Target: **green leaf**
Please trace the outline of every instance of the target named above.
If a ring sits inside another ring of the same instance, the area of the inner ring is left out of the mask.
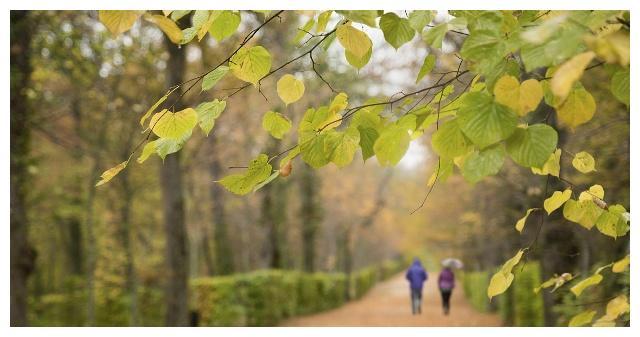
[[[476,183],[484,178],[484,177],[497,174],[500,170],[503,164],[505,155],[505,151],[503,145],[497,145],[485,149],[481,151],[474,151],[465,159],[462,170],[462,174],[466,180],[472,183]]]
[[[471,92],[466,95],[464,101],[460,107],[458,113],[458,123],[463,133],[475,144],[481,149],[498,142],[507,138],[513,133],[516,128],[517,122],[517,116],[506,107],[500,104],[495,103],[492,96],[484,92]],[[549,152],[543,157],[541,165],[548,158]]]
[[[128,163],[128,160],[127,160],[105,171],[101,174],[101,180],[97,182],[95,186],[97,187],[107,183],[108,182],[112,179],[124,169],[125,169]]]
[[[430,46],[434,48],[441,49],[442,47],[442,42],[446,33],[448,30],[448,23],[443,23],[437,25],[422,32],[422,37],[425,42]]]
[[[378,10],[337,10],[336,12],[342,15],[346,18],[354,22],[362,23],[376,29],[376,19],[378,16]]]
[[[98,14],[100,22],[105,25],[110,32],[115,36],[116,36],[129,30],[134,24],[140,15],[137,11],[129,10],[99,10]]]
[[[571,189],[567,189],[561,192],[556,190],[549,198],[545,199],[544,204],[544,208],[546,212],[550,215],[554,211],[562,206],[566,201],[570,199],[572,193]]]
[[[156,152],[156,141],[148,141],[143,148],[141,155],[138,157],[137,162],[141,164],[142,163],[148,159],[148,157]]]
[[[216,16],[218,11],[200,10],[196,10],[192,16],[192,20],[193,28],[195,28],[197,37],[200,42],[206,34],[213,20]],[[183,40],[185,40],[184,37],[183,35]]]
[[[363,58],[368,52],[371,47],[372,49],[372,43],[370,39],[367,34],[349,25],[345,24],[338,26],[336,33],[338,40],[343,47],[347,50],[355,57],[359,59]]]
[[[518,127],[511,137],[507,138],[506,145],[507,152],[514,161],[518,164],[525,167],[543,167],[552,152],[556,149],[558,136],[556,130],[545,124],[535,124],[524,128]]]
[[[528,209],[523,217],[518,220],[515,225],[516,230],[521,233],[524,228],[526,221],[528,217],[533,211],[537,210],[537,208],[530,208],[532,209]]]
[[[425,57],[425,58],[417,76],[416,80],[416,84],[422,80],[426,74],[430,73],[433,69],[434,68],[436,63],[436,59],[435,55],[431,54],[430,54]]]
[[[228,72],[230,67],[222,65],[217,68],[206,75],[205,76],[202,81],[202,91],[205,91],[210,89],[214,87],[220,79],[222,79]]]
[[[172,11],[171,12],[170,17],[173,21],[177,21],[191,12],[193,10],[174,10]]]
[[[593,318],[597,311],[593,310],[588,310],[580,313],[572,317],[568,325],[570,327],[578,327],[586,325],[592,322]]]
[[[215,121],[221,114],[224,110],[226,106],[226,101],[222,101],[215,99],[214,101],[208,102],[204,102],[198,105],[195,110],[196,110],[198,117],[198,123],[200,127],[207,137],[215,124]]]
[[[513,281],[514,277],[512,270],[519,262],[523,254],[523,250],[519,250],[514,257],[506,261],[498,272],[494,274],[490,280],[489,285],[487,289],[487,294],[489,299],[506,291],[509,287]]]
[[[434,12],[430,10],[415,10],[408,14],[409,24],[416,32],[421,33],[426,25],[432,21],[434,16]]]
[[[325,152],[325,141],[327,132],[313,135],[305,139],[301,138],[299,143],[301,156],[304,162],[305,162],[314,168],[318,168],[324,166],[330,162],[329,156]]]
[[[396,14],[392,12],[388,12],[381,16],[379,24],[380,28],[383,32],[384,37],[387,42],[397,49],[404,44],[412,40],[415,34],[414,28],[413,30],[408,19],[401,18]]]
[[[582,151],[575,155],[572,161],[572,165],[579,171],[586,174],[591,172],[596,171],[595,166],[595,159],[588,152]]]
[[[603,276],[598,273],[595,274],[581,281],[573,286],[570,290],[576,297],[579,297],[586,288],[599,284],[602,280]]]
[[[618,205],[613,205],[608,207],[608,209],[603,211],[597,219],[595,224],[597,229],[603,234],[611,237],[615,239],[618,237],[623,236],[627,233],[629,229],[628,222],[627,218],[622,214],[627,212],[622,206]]]
[[[332,130],[328,132],[324,144],[325,148],[324,152],[327,156],[329,160],[339,167],[343,167],[349,164],[353,159],[353,157],[358,148],[360,139],[360,135],[357,129],[349,126],[344,132]]]
[[[191,132],[189,132],[179,139],[163,138],[155,139],[155,148],[156,152],[161,158],[163,162],[167,155],[177,152],[182,148],[184,144],[191,136]]]
[[[473,33],[466,38],[460,52],[461,56],[471,62],[470,66],[476,73],[485,74],[491,73],[497,66],[503,62],[503,58],[507,53],[504,36],[499,31],[489,30],[480,30]]]
[[[212,23],[209,28],[209,33],[219,42],[232,35],[235,33],[241,21],[240,11],[223,10],[215,17]],[[269,65],[270,63],[270,56],[269,58]]]
[[[613,94],[619,101],[629,106],[630,104],[630,68],[626,68],[617,71],[612,75],[610,87]]]
[[[259,190],[263,187],[270,183],[274,180],[280,176],[280,171],[275,170],[266,180],[265,180],[257,185],[253,188],[253,192],[255,192]]]
[[[280,78],[277,83],[277,92],[282,101],[287,105],[297,101],[302,97],[305,91],[304,83],[293,76],[294,75],[286,74]]]
[[[400,161],[408,149],[411,139],[409,134],[406,129],[398,125],[394,124],[385,128],[380,134],[374,145],[374,151],[381,166],[394,166]]]
[[[319,14],[318,17],[317,23],[315,28],[316,32],[317,33],[321,33],[325,31],[328,23],[333,12],[332,10],[328,10]]]
[[[186,134],[190,134],[198,121],[198,113],[193,108],[186,108],[186,109],[173,113],[165,109],[155,114],[150,121],[150,126],[152,130],[157,136],[162,138],[179,139],[183,138]]]
[[[361,125],[356,127],[360,134],[360,139],[359,144],[362,149],[363,162],[364,161],[375,155],[374,145],[379,136],[379,134],[375,128],[374,128]]]
[[[292,44],[298,44],[305,36],[306,35],[311,32],[312,27],[315,25],[315,20],[312,16],[303,26],[303,27],[299,28],[297,32],[292,41]]]
[[[220,180],[219,183],[225,187],[229,191],[235,194],[244,195],[252,191],[256,185],[264,181],[271,175],[272,167],[268,162],[268,156],[265,154],[261,154],[250,162],[246,171],[242,174],[235,174],[227,176]]]
[[[234,75],[241,80],[257,85],[258,81],[268,74],[271,68],[271,56],[265,48],[261,46],[248,47],[244,46],[230,59],[230,68]]]
[[[439,156],[451,159],[467,153],[470,149],[470,143],[460,128],[458,119],[452,119],[441,125],[432,136],[432,147]]]
[[[267,111],[263,117],[262,121],[262,125],[263,129],[269,132],[273,137],[278,139],[282,139],[285,134],[291,129],[292,123],[288,118],[280,113],[272,111]]]
[[[360,69],[365,66],[369,62],[372,55],[372,48],[370,48],[366,54],[363,57],[359,58],[353,55],[349,50],[345,50],[345,57],[348,63],[357,69]]]

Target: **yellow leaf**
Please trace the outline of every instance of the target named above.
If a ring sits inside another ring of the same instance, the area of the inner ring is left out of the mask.
[[[532,208],[527,210],[525,216],[518,220],[516,223],[515,227],[518,232],[522,232],[523,229],[526,221],[531,212],[532,212],[538,209],[536,208]]]
[[[173,11],[174,10],[162,10],[164,16],[169,16]]]
[[[507,290],[513,281],[514,277],[512,270],[519,262],[524,252],[523,250],[519,250],[514,257],[506,261],[498,272],[492,276],[489,285],[487,289],[487,294],[490,300],[495,296],[500,294]]]
[[[603,276],[597,273],[581,281],[572,287],[570,290],[576,297],[579,297],[584,290],[589,287],[595,285],[599,284],[602,280]]]
[[[105,171],[101,174],[101,180],[97,182],[95,186],[100,186],[108,182],[127,166],[128,162],[128,160],[127,160]]]
[[[589,51],[577,55],[572,58],[560,66],[554,74],[550,84],[551,90],[558,100],[557,102],[560,103],[566,99],[574,84],[582,75],[586,67],[595,56],[595,52]]]
[[[173,89],[169,91],[151,106],[141,118],[140,121],[140,125],[143,126],[145,121],[158,107],[161,104],[165,101],[172,92],[176,90],[177,89]]]
[[[595,167],[595,159],[588,153],[583,151],[578,153],[574,156],[572,161],[572,165],[579,171],[586,174],[596,170]]]
[[[593,319],[593,318],[596,313],[596,311],[592,310],[587,310],[571,318],[568,325],[570,327],[576,327],[583,326],[590,323]]]
[[[372,43],[370,39],[367,34],[349,25],[343,24],[338,27],[336,33],[338,40],[343,47],[350,52],[357,58],[360,59],[364,57],[372,46]]]
[[[174,44],[179,44],[182,39],[183,35],[182,30],[178,27],[174,21],[162,15],[150,15],[148,14],[144,16],[145,20],[149,21],[159,27],[167,36]]]
[[[556,108],[558,116],[560,122],[568,126],[572,129],[591,120],[596,110],[596,104],[592,95],[583,88],[576,88],[570,92],[566,100]]]
[[[626,257],[614,263],[612,267],[612,272],[616,273],[620,273],[626,270],[627,266],[629,266],[630,262],[630,255],[627,255]]]
[[[606,309],[606,315],[605,315],[608,320],[614,320],[623,314],[629,312],[630,308],[628,299],[626,295],[621,295],[608,302]]]
[[[304,83],[296,78],[292,75],[286,74],[279,79],[277,83],[277,92],[279,96],[286,105],[293,103],[297,101],[303,96],[305,89]]]
[[[112,34],[116,36],[120,34],[129,30],[133,25],[140,15],[140,13],[136,11],[128,10],[99,10],[99,19],[107,28]]]
[[[585,39],[587,46],[597,54],[599,58],[603,59],[606,63],[617,63],[624,67],[628,65],[630,60],[630,36],[628,32],[619,29],[616,31],[607,31],[606,34],[599,34],[595,36],[588,35]],[[609,25],[610,27],[614,25]]]
[[[330,104],[329,109],[330,113],[337,113],[345,109],[348,105],[348,97],[346,93],[343,92],[336,95]]]
[[[572,193],[571,189],[567,189],[563,192],[557,191],[554,192],[551,197],[547,198],[544,202],[544,208],[549,215],[554,211],[560,207],[570,198]]]
[[[186,134],[189,134],[196,125],[198,120],[198,113],[192,108],[186,108],[186,109],[173,113],[165,109],[155,114],[150,121],[150,126],[155,134],[161,138],[178,139],[183,139]]]
[[[557,148],[556,151],[550,155],[549,159],[545,163],[541,169],[533,167],[532,166],[531,170],[534,174],[543,175],[550,175],[554,176],[559,177],[560,171],[560,162],[562,150]]]
[[[539,82],[533,78],[525,81],[520,84],[516,78],[510,75],[503,75],[496,83],[494,87],[494,93],[496,101],[501,104],[506,105],[516,112],[521,116],[525,115],[529,112],[535,110],[543,96],[543,91]]]
[[[603,200],[604,198],[604,190],[602,186],[597,184],[592,186],[591,186],[588,191],[584,191],[580,194],[579,199],[580,201],[587,200],[594,200],[594,197]]]

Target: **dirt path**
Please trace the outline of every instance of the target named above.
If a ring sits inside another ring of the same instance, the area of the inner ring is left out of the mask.
[[[496,314],[481,313],[473,309],[463,296],[461,287],[455,288],[451,300],[451,311],[449,316],[443,315],[441,308],[441,299],[433,275],[426,284],[423,295],[422,314],[413,316],[411,312],[408,286],[403,275],[397,275],[389,280],[377,285],[360,300],[350,302],[336,309],[312,315],[294,318],[284,321],[280,326],[501,326],[502,322]]]

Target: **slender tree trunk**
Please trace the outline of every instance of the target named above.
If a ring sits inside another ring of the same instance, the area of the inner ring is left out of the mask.
[[[316,172],[306,164],[301,164],[300,191],[301,203],[300,218],[302,229],[303,266],[303,268],[307,272],[315,272],[315,258],[316,236],[318,229],[319,222],[321,221],[321,210],[317,195],[320,188],[319,183],[319,179]]]
[[[216,274],[224,275],[233,273],[235,269],[233,252],[231,247],[224,206],[224,191],[219,184],[211,184],[210,191],[210,195],[211,199],[215,256],[215,266]],[[215,132],[210,135],[212,148],[214,149],[214,153],[211,159],[210,166],[210,175],[216,179],[222,175],[222,165],[216,148],[218,143],[217,135]]]
[[[29,233],[27,213],[28,167],[30,147],[30,121],[32,114],[25,92],[29,85],[31,72],[30,58],[31,52],[30,47],[33,25],[27,11],[18,11],[12,10],[10,14],[10,37],[11,97],[10,130],[11,134],[10,151],[10,295],[10,326],[28,326],[27,318],[28,278],[34,267],[36,252],[29,242]]]
[[[135,264],[131,236],[131,205],[135,191],[131,187],[129,179],[129,172],[126,170],[121,173],[122,192],[122,203],[120,211],[121,215],[121,239],[125,255],[125,265],[126,287],[129,294],[130,306],[130,313],[129,326],[139,326],[139,321],[137,287],[137,276],[135,270]]]
[[[180,162],[180,151],[166,157],[160,169],[162,186],[164,221],[166,244],[167,280],[165,298],[166,305],[165,322],[167,326],[189,326],[188,299],[188,262],[187,241],[185,224],[184,193],[182,185],[182,170]],[[181,82],[185,69],[185,48],[179,48],[165,37],[165,42],[169,55],[167,70],[167,87]],[[180,109],[178,104],[175,109]],[[174,95],[173,100],[178,96]]]

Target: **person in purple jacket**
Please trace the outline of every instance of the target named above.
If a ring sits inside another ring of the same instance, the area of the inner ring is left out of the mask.
[[[453,290],[455,286],[455,277],[453,271],[449,267],[445,267],[439,274],[438,282],[438,286],[441,293],[443,310],[445,315],[449,315],[450,303],[450,297]]]
[[[416,257],[410,267],[406,273],[406,278],[410,284],[411,301],[412,309],[412,314],[421,314],[421,305],[423,284],[427,280],[428,276],[426,271],[422,265],[419,259]]]

